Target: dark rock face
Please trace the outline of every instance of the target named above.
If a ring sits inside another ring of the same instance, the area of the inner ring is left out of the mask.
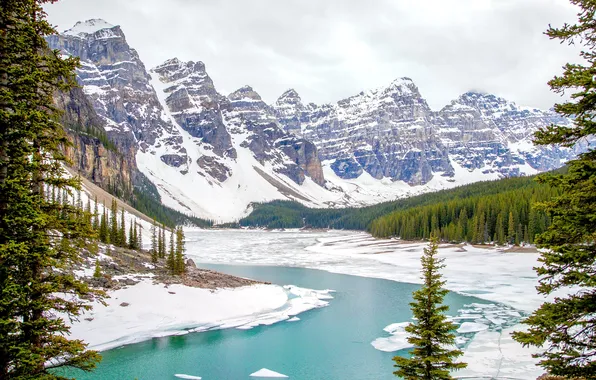
[[[197,160],[197,164],[203,169],[210,175],[221,183],[228,179],[232,174],[231,169],[224,164],[218,162],[216,158],[211,156],[202,156]]]
[[[403,78],[393,82],[390,86],[360,94],[343,100],[333,105],[316,106],[311,104],[304,106],[293,89],[283,94],[274,106],[277,115],[287,131],[301,131],[301,136],[315,143],[323,160],[333,160],[332,167],[340,177],[351,179],[358,177],[364,170],[377,179],[389,177],[395,180],[403,180],[413,185],[423,184],[432,178],[432,173],[438,172],[449,175],[453,172],[446,149],[436,137],[432,122],[433,118],[432,112],[414,84],[409,78]]]
[[[575,154],[569,150],[555,147],[532,147],[531,137],[538,128],[553,124],[568,124],[569,120],[560,117],[553,112],[521,107],[493,95],[466,93],[439,112],[433,112],[422,97],[418,89],[408,77],[393,82],[387,87],[361,93],[333,104],[318,106],[313,104],[303,105],[299,96],[293,89],[285,92],[272,107],[285,130],[315,143],[323,160],[332,160],[331,167],[338,176],[347,179],[357,178],[365,171],[375,178],[389,177],[393,180],[402,180],[412,185],[424,184],[431,180],[434,175],[453,176],[455,163],[466,169],[481,169],[486,173],[498,173],[503,176],[516,176],[533,170],[542,171],[555,169]]]
[[[165,154],[160,156],[160,159],[165,163],[170,166],[175,167],[179,167],[187,163],[186,161],[187,157],[185,156],[178,155],[174,154]]]
[[[563,162],[573,157],[574,153],[570,150],[556,147],[534,147],[531,142],[534,132],[540,128],[553,124],[568,125],[570,121],[553,112],[519,106],[514,103],[490,94],[467,92],[437,113],[435,121],[440,136],[449,148],[452,159],[462,166],[469,169],[483,169],[498,172],[505,176],[520,175],[519,168],[513,166],[526,165],[538,171],[551,170],[561,166]]]
[[[336,173],[339,177],[347,179],[354,179],[359,177],[363,172],[362,166],[352,157],[344,159],[338,159],[334,161],[331,165],[332,170]]]
[[[216,91],[212,81],[205,71],[205,65],[201,62],[190,62],[184,63],[174,58],[151,70],[159,76],[159,80],[167,86],[164,92],[168,95],[166,103],[172,115],[178,124],[192,136],[201,139],[202,143],[210,145],[214,153],[223,157],[237,158],[237,153],[231,144],[231,137],[222,121],[221,108],[228,100]]]
[[[182,62],[174,57],[151,71],[158,76],[161,83],[165,86],[164,91],[167,95],[166,102],[169,111],[179,125],[192,136],[199,140],[195,140],[203,149],[211,151],[214,155],[200,157],[197,161],[198,165],[206,173],[221,182],[225,181],[232,173],[225,163],[225,159],[238,159],[237,151],[232,142],[234,135],[239,147],[249,149],[259,163],[272,165],[277,173],[286,175],[298,184],[302,184],[307,176],[320,185],[325,182],[316,147],[312,143],[288,133],[281,129],[273,111],[250,86],[245,86],[226,97],[218,93],[202,62]]]
[[[297,137],[281,129],[274,112],[272,108],[265,104],[259,95],[248,85],[228,95],[229,103],[227,108],[224,112],[224,117],[231,130],[232,134],[246,135],[242,146],[249,148],[259,162],[263,163],[268,162],[272,164],[276,172],[286,175],[298,184],[302,184],[307,175],[316,183],[322,186],[325,182],[321,165],[316,147],[311,142]]]

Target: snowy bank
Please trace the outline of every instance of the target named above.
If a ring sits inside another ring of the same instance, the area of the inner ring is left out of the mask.
[[[300,313],[328,305],[329,291],[317,291],[288,286],[284,287],[273,285],[257,285],[231,289],[220,289],[215,291],[181,285],[171,285],[166,287],[162,284],[155,284],[152,279],[146,278],[136,285],[110,292],[110,298],[106,300],[107,306],[95,303],[92,310],[82,315],[79,322],[75,322],[71,328],[72,337],[86,341],[91,349],[104,350],[153,338],[223,328],[241,328],[246,329],[261,325],[268,325],[291,318]]]

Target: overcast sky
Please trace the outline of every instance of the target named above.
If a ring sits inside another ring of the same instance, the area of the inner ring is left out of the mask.
[[[272,102],[287,88],[296,88],[304,102],[333,102],[364,90],[386,85],[396,78],[406,76],[412,78],[433,109],[439,109],[469,89],[497,94],[524,105],[549,108],[560,98],[551,92],[545,83],[554,75],[560,73],[563,63],[579,60],[575,49],[548,39],[543,33],[549,24],[558,25],[575,20],[576,9],[565,0],[223,0],[62,0],[46,7],[50,20],[61,32],[80,20],[99,18],[121,26],[130,45],[138,51],[148,69],[172,57],[204,62],[219,92],[226,94],[248,83],[268,102]]]

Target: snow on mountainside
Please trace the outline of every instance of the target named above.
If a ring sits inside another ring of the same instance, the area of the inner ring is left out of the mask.
[[[249,203],[279,199],[294,199],[313,206],[323,206],[323,202],[337,199],[338,195],[322,186],[325,182],[316,147],[312,143],[283,131],[269,108],[252,90],[242,89],[228,97],[217,93],[201,62],[183,63],[176,59],[170,60],[148,73],[135,50],[129,46],[121,29],[101,20],[90,20],[79,23],[61,35],[47,38],[51,47],[81,58],[81,67],[77,71],[77,79],[99,115],[106,123],[109,137],[117,142],[119,147],[134,147],[138,167],[157,187],[164,204],[186,213],[219,221],[235,220],[249,212]]]
[[[98,114],[105,122],[108,135],[120,148],[136,157],[138,168],[157,186],[163,203],[182,212],[217,221],[233,221],[248,213],[251,203],[282,199],[292,199],[314,207],[361,206],[477,181],[514,175],[531,174],[559,166],[573,154],[565,149],[532,147],[530,138],[533,131],[552,122],[568,123],[551,112],[524,108],[492,95],[466,93],[439,112],[432,111],[411,79],[401,78],[384,87],[364,92],[330,105],[303,104],[296,90],[288,90],[272,105],[266,104],[255,90],[248,85],[226,96],[217,91],[202,62],[182,62],[174,57],[148,72],[136,51],[129,46],[120,27],[97,19],[78,23],[63,34],[47,38],[51,47],[82,58],[77,78]]]
[[[295,90],[284,92],[273,106],[280,121],[286,130],[313,141],[319,148],[322,157],[337,176],[344,179],[356,179],[366,173],[377,179],[389,178],[395,181],[404,181],[411,185],[426,185],[442,177],[451,178],[457,182],[461,180],[455,167],[459,166],[491,178],[531,174],[559,167],[574,155],[570,150],[553,147],[534,147],[531,142],[532,134],[539,128],[553,123],[566,124],[570,122],[553,112],[523,107],[493,95],[468,92],[438,112],[432,111],[411,79],[401,78],[384,87],[364,92],[336,103],[318,106],[313,104],[304,105]]]

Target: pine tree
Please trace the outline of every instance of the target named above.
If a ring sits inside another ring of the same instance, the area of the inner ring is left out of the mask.
[[[118,236],[119,246],[124,247],[127,245],[126,234],[126,226],[125,213],[124,209],[121,209],[121,221],[120,226],[118,232]]]
[[[151,250],[150,248],[151,258],[153,263],[157,263],[159,258],[158,245],[158,241],[157,234],[158,234],[156,221],[154,220],[153,219],[153,224],[151,230]]]
[[[98,278],[102,277],[101,267],[100,265],[100,261],[96,259],[94,272],[93,276],[94,278]]]
[[[110,241],[116,246],[120,245],[119,233],[118,218],[118,210],[116,198],[112,198],[111,208],[110,213],[110,218],[109,231]]]
[[[131,223],[129,227],[128,242],[128,248],[131,249],[136,249],[136,239],[135,234],[136,228],[135,228],[133,223]]]
[[[514,217],[512,212],[509,213],[508,224],[508,229],[507,240],[509,244],[514,244],[516,239],[516,235],[515,222]]]
[[[173,274],[177,274],[176,261],[175,246],[174,248],[175,240],[176,238],[174,233],[174,229],[171,230],[169,249],[169,252],[167,258],[167,267],[170,271]]]
[[[158,233],[157,240],[157,253],[159,258],[163,258],[163,230],[161,224],[158,228],[157,235]]]
[[[104,204],[104,212],[102,213],[101,220],[99,226],[99,237],[101,242],[105,243],[109,243],[109,230],[108,226],[106,210]]]
[[[184,234],[181,226],[176,228],[176,236],[175,259],[175,263],[174,265],[176,274],[181,274],[185,273],[186,269],[184,259],[185,244],[184,241]]]
[[[3,0],[0,11],[0,172],[0,379],[56,379],[63,378],[49,371],[49,367],[68,366],[91,370],[99,358],[97,353],[87,350],[83,341],[69,339],[69,328],[62,318],[54,318],[59,312],[66,317],[77,317],[86,307],[78,301],[85,297],[93,297],[93,291],[83,282],[77,279],[68,269],[81,261],[80,251],[92,242],[94,235],[83,209],[47,198],[44,189],[51,184],[60,193],[65,189],[80,189],[80,183],[76,178],[68,178],[62,167],[66,160],[59,147],[69,144],[53,102],[56,91],[69,91],[75,84],[74,70],[78,63],[78,58],[60,57],[59,53],[48,49],[45,37],[56,32],[46,20],[42,5],[51,1],[37,0]]]
[[[135,225],[138,230],[138,232],[135,232],[135,236],[137,236],[137,246],[139,250],[143,250],[142,235],[141,225],[135,223]]]
[[[551,374],[555,375],[593,379],[596,372],[596,167],[596,151],[592,148],[567,164],[569,172],[562,174],[541,176],[539,181],[561,187],[561,194],[538,206],[552,221],[547,231],[537,236],[535,240],[537,247],[542,248],[540,261],[543,265],[537,269],[540,281],[537,291],[546,296],[560,289],[571,295],[555,297],[551,302],[546,302],[524,321],[529,327],[528,331],[515,333],[514,338],[526,346],[530,345],[543,348],[535,356],[541,359],[539,364]],[[571,0],[579,9],[577,24],[565,24],[559,29],[550,27],[546,33],[550,38],[583,45],[581,64],[567,64],[562,75],[551,80],[549,84],[554,91],[560,93],[569,91],[569,101],[555,105],[555,111],[564,116],[573,118],[573,126],[560,126],[552,125],[536,132],[535,143],[542,145],[554,144],[572,147],[581,139],[593,139],[595,133],[594,114],[596,110],[596,83],[594,76],[596,69],[596,24],[594,20],[596,4],[593,0]]]
[[[450,307],[443,305],[443,300],[448,291],[442,287],[445,283],[439,271],[444,267],[443,259],[438,259],[438,239],[433,236],[421,259],[422,267],[423,286],[413,294],[414,302],[410,303],[416,322],[410,324],[405,329],[410,335],[408,342],[414,346],[410,358],[394,357],[395,365],[398,369],[394,374],[408,380],[414,380],[423,379],[428,380],[451,379],[450,371],[465,368],[467,364],[453,361],[458,357],[464,354],[460,351],[449,347],[455,344],[455,325],[447,320],[446,313]]]
[[[94,230],[95,231],[99,231],[100,226],[99,217],[98,204],[97,200],[97,196],[95,196],[94,206],[93,217],[93,222],[92,226]]]

